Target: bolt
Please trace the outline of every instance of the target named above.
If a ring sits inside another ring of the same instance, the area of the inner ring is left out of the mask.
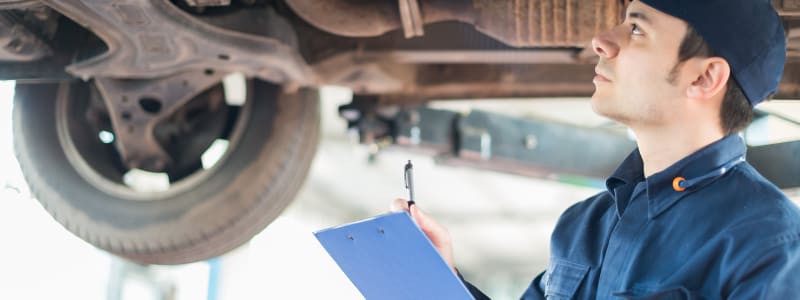
[[[536,136],[532,134],[526,136],[524,141],[525,147],[529,150],[534,150],[538,145],[538,141]]]
[[[13,39],[9,41],[6,45],[6,47],[13,48],[15,48],[22,43],[21,42],[18,38],[13,38]]]
[[[25,44],[18,40],[13,40],[18,42],[12,46],[13,50],[14,51],[18,53],[23,52],[24,48],[25,48]]]
[[[410,141],[412,145],[419,145],[421,141],[421,131],[419,127],[415,126],[411,128],[410,133]]]
[[[486,132],[483,132],[480,136],[480,156],[482,160],[486,160],[490,159],[492,155],[491,150],[492,146],[491,135]]]
[[[411,110],[413,111],[408,111],[406,116],[406,121],[410,123],[411,124],[417,124],[419,123],[421,118],[419,112],[415,111]]]
[[[126,165],[131,169],[139,169],[140,165],[138,160],[133,159],[130,159],[126,160]]]
[[[358,120],[361,116],[361,112],[356,109],[344,109],[340,111],[340,116],[345,119],[352,122]]]
[[[160,159],[155,159],[152,163],[153,170],[163,170],[165,163]]]

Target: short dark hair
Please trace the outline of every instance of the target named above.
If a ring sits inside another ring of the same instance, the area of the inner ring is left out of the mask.
[[[754,117],[754,111],[740,86],[736,81],[731,74],[726,84],[727,88],[723,99],[720,112],[721,126],[725,135],[736,133],[746,128],[752,121]],[[715,54],[708,44],[696,30],[689,25],[687,31],[679,47],[678,62],[668,77],[668,81],[674,83],[678,67],[687,60],[697,57],[708,57],[715,56]]]

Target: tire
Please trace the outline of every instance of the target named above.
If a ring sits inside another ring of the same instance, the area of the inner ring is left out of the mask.
[[[24,175],[33,194],[53,218],[74,234],[95,246],[141,264],[178,264],[204,260],[221,255],[243,244],[273,221],[293,199],[304,181],[316,150],[319,132],[319,97],[316,90],[301,90],[292,94],[283,94],[280,87],[262,81],[252,81],[248,89],[249,116],[240,116],[238,141],[227,149],[226,156],[210,169],[203,171],[203,176],[193,178],[189,187],[177,192],[157,194],[116,193],[99,185],[75,161],[76,144],[80,143],[79,138],[65,137],[58,124],[74,128],[81,122],[69,120],[57,111],[77,88],[89,84],[81,82],[64,82],[56,84],[17,84],[13,115],[15,151]],[[112,147],[82,156],[90,164],[113,160]]]

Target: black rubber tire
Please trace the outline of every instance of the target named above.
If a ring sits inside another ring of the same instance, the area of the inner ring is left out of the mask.
[[[219,256],[246,242],[273,221],[293,199],[304,181],[316,150],[319,133],[319,93],[315,90],[301,90],[292,94],[282,94],[280,86],[254,80],[252,87],[252,109],[250,118],[246,120],[238,144],[224,161],[194,189],[167,198],[153,201],[138,201],[121,198],[102,191],[83,178],[68,160],[58,136],[55,108],[59,93],[78,83],[42,84],[17,84],[13,115],[15,151],[23,172],[33,194],[54,218],[75,235],[99,248],[142,264],[178,264],[199,261]]]

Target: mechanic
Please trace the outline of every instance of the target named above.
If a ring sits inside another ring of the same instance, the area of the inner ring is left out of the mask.
[[[547,269],[533,280],[521,299],[698,299],[800,299],[800,210],[775,186],[762,177],[745,159],[746,146],[739,134],[753,119],[753,106],[775,94],[782,74],[786,56],[785,35],[781,20],[768,0],[639,0],[628,5],[623,23],[593,38],[592,45],[599,57],[594,82],[596,89],[591,99],[594,112],[629,126],[636,136],[638,146],[606,181],[606,190],[571,207],[562,214],[551,237],[550,261]],[[409,211],[456,274],[448,231],[414,204]],[[408,209],[404,199],[392,202],[393,210]],[[480,291],[465,281],[476,299],[487,299]]]

